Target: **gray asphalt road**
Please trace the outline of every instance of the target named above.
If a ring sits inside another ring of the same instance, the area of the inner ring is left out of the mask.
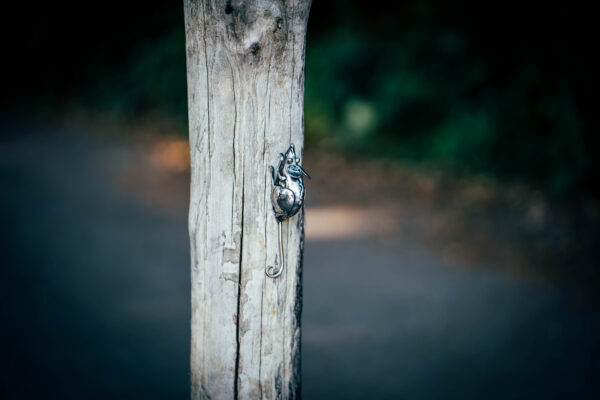
[[[0,144],[0,205],[2,209],[2,268],[1,293],[3,364],[1,383],[4,398],[116,399],[121,398],[186,398],[188,394],[189,288],[187,227],[187,172],[174,172],[147,155],[156,149],[150,141],[126,140],[110,136],[39,132],[4,126],[7,136]],[[484,264],[463,269],[405,234],[382,240],[373,234],[360,237],[330,237],[314,235],[307,240],[305,255],[303,330],[303,396],[307,399],[576,399],[599,398],[599,370],[598,307],[574,302],[569,291],[559,285],[547,286],[533,280],[525,280]]]

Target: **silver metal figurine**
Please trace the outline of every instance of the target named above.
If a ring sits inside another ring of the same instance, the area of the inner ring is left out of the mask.
[[[273,187],[271,197],[273,209],[278,223],[279,245],[279,256],[280,264],[278,268],[273,266],[267,266],[265,271],[267,276],[274,278],[280,276],[283,270],[285,263],[283,252],[282,231],[282,221],[290,218],[297,214],[302,207],[304,202],[305,189],[303,181],[303,176],[310,178],[310,175],[304,170],[300,164],[300,158],[296,155],[294,144],[291,144],[289,148],[285,154],[280,154],[280,160],[278,168],[270,167],[273,183]]]

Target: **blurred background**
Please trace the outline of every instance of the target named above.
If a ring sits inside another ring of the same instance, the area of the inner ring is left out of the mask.
[[[308,182],[303,325],[303,396],[308,399],[595,399],[600,397],[600,274],[597,261],[600,213],[596,32],[592,6],[576,1],[554,6],[547,2],[411,0],[392,2],[314,1],[309,22],[306,59],[305,166],[314,178]],[[108,0],[97,4],[53,2],[4,5],[2,94],[0,98],[0,296],[2,356],[0,387],[3,398],[187,398],[189,379],[189,254],[187,227],[189,171],[183,7],[181,2]]]

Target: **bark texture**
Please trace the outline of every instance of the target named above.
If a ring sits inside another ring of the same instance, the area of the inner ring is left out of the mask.
[[[300,391],[300,338],[301,284],[304,211],[282,224],[286,262],[284,273],[274,280],[265,276],[265,266],[279,264],[277,223],[270,202],[271,179],[268,167],[277,163],[279,154],[293,143],[301,156],[303,146],[304,56],[306,27],[311,0],[185,0],[191,171],[192,176],[189,220],[192,289],[191,390],[193,399],[279,399],[298,398]]]

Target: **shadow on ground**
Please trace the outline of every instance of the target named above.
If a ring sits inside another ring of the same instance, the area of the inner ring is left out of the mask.
[[[599,398],[599,311],[589,286],[570,280],[547,260],[553,249],[573,239],[570,225],[548,217],[548,206],[534,199],[524,205],[522,215],[505,205],[497,188],[471,184],[449,188],[430,176],[388,172],[385,166],[370,167],[355,176],[359,185],[346,194],[332,183],[332,172],[352,167],[323,154],[307,158],[305,164],[316,178],[309,188],[304,279],[303,341],[303,396],[307,399],[530,399]],[[2,255],[1,306],[3,354],[2,389],[5,398],[115,399],[120,398],[188,398],[189,287],[187,225],[188,172],[181,160],[186,149],[180,142],[158,138],[46,130],[5,125],[0,150],[0,205],[2,209]],[[558,250],[555,258],[562,264],[571,259]],[[390,190],[382,190],[377,175],[383,175]],[[586,271],[592,259],[576,258]]]

